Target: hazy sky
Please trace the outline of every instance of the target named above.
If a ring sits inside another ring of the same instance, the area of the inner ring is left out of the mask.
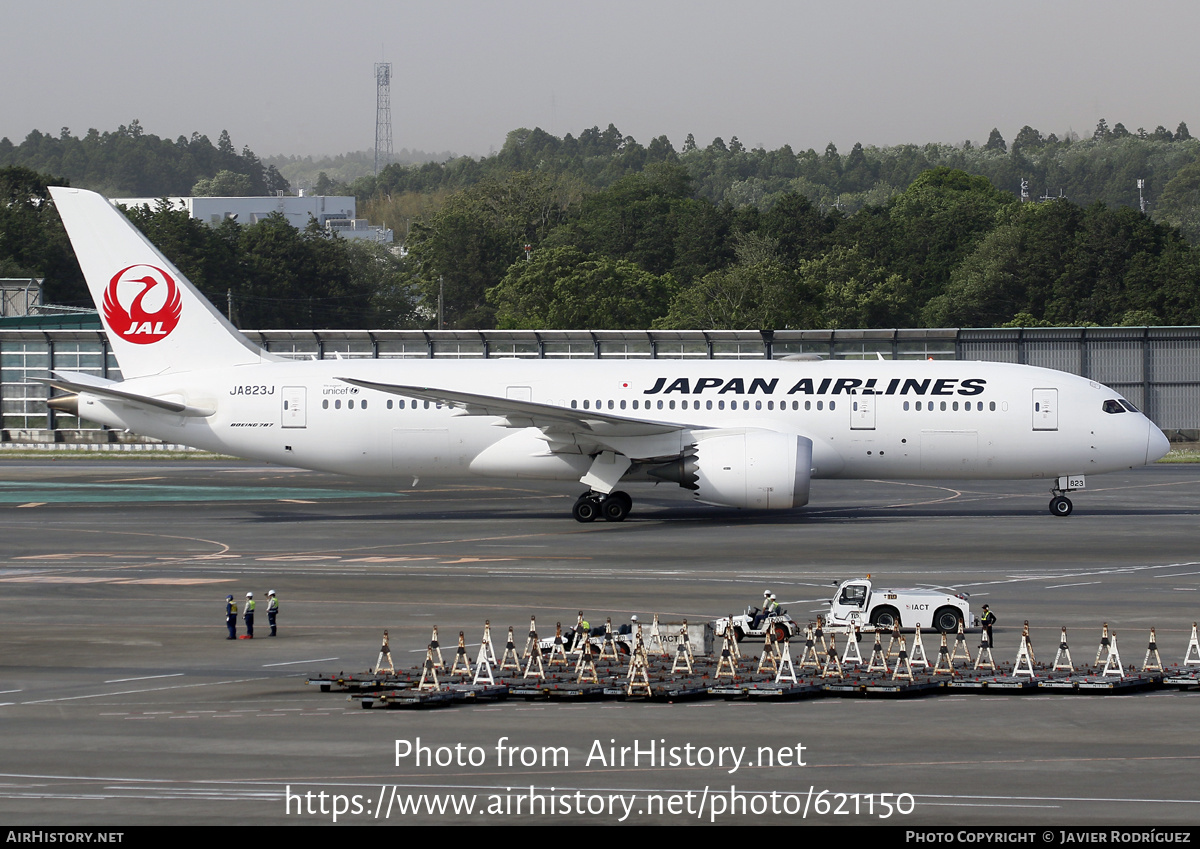
[[[1200,136],[1197,44],[1200,39],[1200,2],[1108,2],[1092,0],[908,2],[904,0],[847,2],[655,0],[457,2],[261,0],[39,2],[0,0],[5,46],[0,52],[0,135],[19,143],[33,128],[56,135],[64,125],[80,136],[90,127],[109,131],[137,117],[147,132],[166,137],[229,130],[237,148],[248,145],[259,155],[337,153],[374,147],[375,61],[393,62],[391,95],[394,147],[483,155],[501,146],[509,129],[538,126],[559,136],[610,122],[642,143],[664,133],[678,149],[690,131],[700,145],[737,135],[746,146],[818,148],[832,140],[845,153],[857,140],[866,144],[983,141],[995,125],[1009,142],[1024,123],[1047,133],[1090,135],[1099,117],[1135,129],[1186,122]]]

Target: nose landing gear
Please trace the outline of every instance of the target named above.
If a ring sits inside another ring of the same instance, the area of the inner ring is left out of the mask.
[[[1069,516],[1073,510],[1073,504],[1071,500],[1063,495],[1055,495],[1049,503],[1049,508],[1051,513],[1056,516],[1063,517]]]
[[[1072,492],[1086,489],[1086,479],[1083,474],[1077,475],[1064,475],[1057,478],[1051,492],[1053,497],[1049,503],[1049,510],[1053,516],[1064,517],[1071,515],[1073,508],[1073,504],[1066,494]]]
[[[620,522],[624,520],[632,508],[632,499],[628,494],[622,491],[615,491],[607,495],[593,491],[589,491],[580,496],[575,503],[572,512],[574,518],[579,522],[585,523],[594,521],[599,516],[610,522]]]

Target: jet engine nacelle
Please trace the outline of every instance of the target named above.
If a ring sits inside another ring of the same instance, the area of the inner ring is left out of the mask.
[[[697,500],[707,503],[753,509],[787,509],[804,505],[809,499],[813,442],[808,438],[796,434],[759,430],[732,431],[715,430],[693,433],[696,440],[693,456],[687,461]]]

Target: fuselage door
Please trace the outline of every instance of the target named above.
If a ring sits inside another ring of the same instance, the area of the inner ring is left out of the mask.
[[[1033,414],[1032,427],[1034,431],[1056,431],[1058,427],[1057,389],[1035,389],[1033,391]]]
[[[306,428],[306,388],[302,386],[286,386],[281,388],[282,406],[281,427],[286,428]]]
[[[854,395],[851,400],[851,430],[874,430],[876,426],[874,395]]]

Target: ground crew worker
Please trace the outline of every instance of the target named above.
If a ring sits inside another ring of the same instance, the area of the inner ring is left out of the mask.
[[[750,624],[751,630],[758,630],[762,623],[769,614],[768,612],[770,607],[771,592],[767,589],[763,594],[762,609],[755,614]]]
[[[267,592],[268,598],[268,608],[267,612],[270,629],[270,636],[276,636],[276,618],[279,608],[278,601],[275,590],[272,589]]]
[[[237,606],[232,595],[227,595],[226,604],[226,623],[228,631],[227,639],[232,640],[236,639]]]
[[[992,629],[998,618],[990,611],[988,604],[984,604],[982,608],[982,612],[980,620],[987,643],[990,648],[993,644],[993,638]]]
[[[243,611],[243,618],[246,626],[247,634],[242,638],[247,639],[253,639],[253,633],[254,616],[255,608],[255,603],[252,592],[246,593],[246,600]]]

